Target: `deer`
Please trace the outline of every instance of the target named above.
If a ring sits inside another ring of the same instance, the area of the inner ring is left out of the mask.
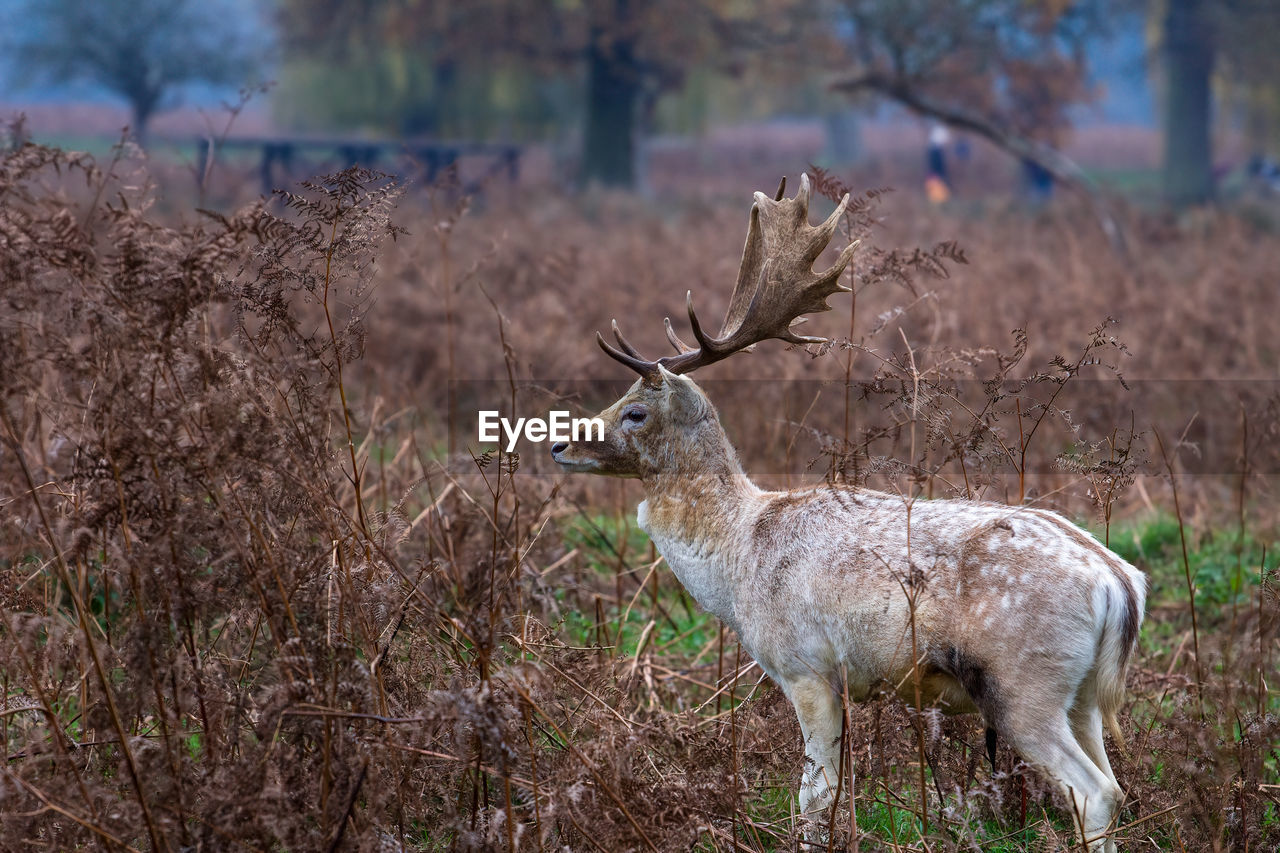
[[[797,334],[794,326],[809,314],[831,309],[826,299],[851,289],[840,280],[858,245],[848,244],[828,271],[812,269],[831,241],[849,197],[817,228],[809,222],[810,179],[804,174],[795,198],[785,198],[785,178],[773,198],[755,192],[742,259],[721,330],[714,338],[703,329],[687,292],[686,307],[694,344],[684,342],[666,319],[664,330],[676,353],[646,360],[612,322],[615,345],[596,335],[602,351],[640,376],[627,392],[598,416],[605,424],[603,440],[555,442],[550,455],[566,471],[639,479],[645,494],[636,517],[673,573],[702,608],[718,617],[791,702],[799,721],[805,757],[797,796],[808,838],[822,833],[821,815],[836,803],[845,697],[861,703],[884,691],[949,714],[979,713],[993,757],[996,734],[1059,790],[1089,851],[1115,852],[1113,833],[1123,796],[1104,747],[1104,727],[1122,744],[1117,712],[1124,699],[1126,674],[1144,616],[1146,576],[1085,531],[1054,511],[960,498],[905,501],[903,496],[840,483],[781,491],[761,490],[747,476],[710,400],[687,374],[773,338],[796,345],[828,343],[824,338]]]

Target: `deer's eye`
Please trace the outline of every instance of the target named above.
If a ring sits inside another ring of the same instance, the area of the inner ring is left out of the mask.
[[[628,409],[623,415],[624,421],[639,425],[647,419],[647,412],[643,409],[636,408],[634,409]]]

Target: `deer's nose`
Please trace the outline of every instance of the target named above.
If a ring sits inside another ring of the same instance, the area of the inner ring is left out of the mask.
[[[551,453],[555,455],[560,453],[567,449],[569,445],[568,442],[556,442],[551,447]]]

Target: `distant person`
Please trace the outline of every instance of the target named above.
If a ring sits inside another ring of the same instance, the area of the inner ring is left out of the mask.
[[[944,203],[950,196],[950,191],[946,157],[946,148],[950,141],[950,132],[942,123],[934,123],[929,131],[926,158],[927,176],[925,182],[925,192],[930,201],[936,204]]]
[[[931,174],[926,178],[924,186],[926,198],[933,204],[938,205],[945,203],[950,199],[951,193],[949,188],[945,182],[941,178],[936,175]]]
[[[929,132],[926,158],[927,174],[937,177],[945,183],[949,182],[946,158],[946,148],[950,142],[950,133],[946,126],[940,123],[934,123]]]
[[[1275,193],[1280,192],[1280,164],[1266,156],[1262,154],[1255,154],[1249,160],[1246,167],[1246,173],[1249,179],[1255,186],[1268,193]]]
[[[1040,163],[1029,158],[1022,158],[1022,168],[1027,196],[1032,203],[1037,206],[1045,204],[1051,199],[1055,180],[1053,174]]]

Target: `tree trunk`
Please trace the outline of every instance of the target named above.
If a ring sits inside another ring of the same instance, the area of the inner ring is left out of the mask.
[[[436,138],[465,136],[464,132],[457,126],[456,91],[458,84],[457,63],[451,59],[439,59],[431,63],[431,84],[428,90],[422,92],[412,76],[403,99],[405,106],[397,121],[399,134],[406,137],[430,136]]]
[[[613,187],[634,188],[636,173],[636,115],[641,89],[641,81],[632,43],[624,40],[605,41],[599,32],[594,32],[587,50],[587,102],[580,179],[584,186],[594,182]]]
[[[141,147],[146,147],[147,130],[150,119],[154,113],[159,99],[158,94],[150,91],[130,93],[129,98],[132,110],[131,134],[134,141]]]
[[[1169,202],[1179,207],[1207,202],[1213,195],[1210,80],[1214,58],[1214,49],[1204,0],[1169,0],[1163,26],[1165,77],[1164,153],[1163,178],[1165,194]]]

